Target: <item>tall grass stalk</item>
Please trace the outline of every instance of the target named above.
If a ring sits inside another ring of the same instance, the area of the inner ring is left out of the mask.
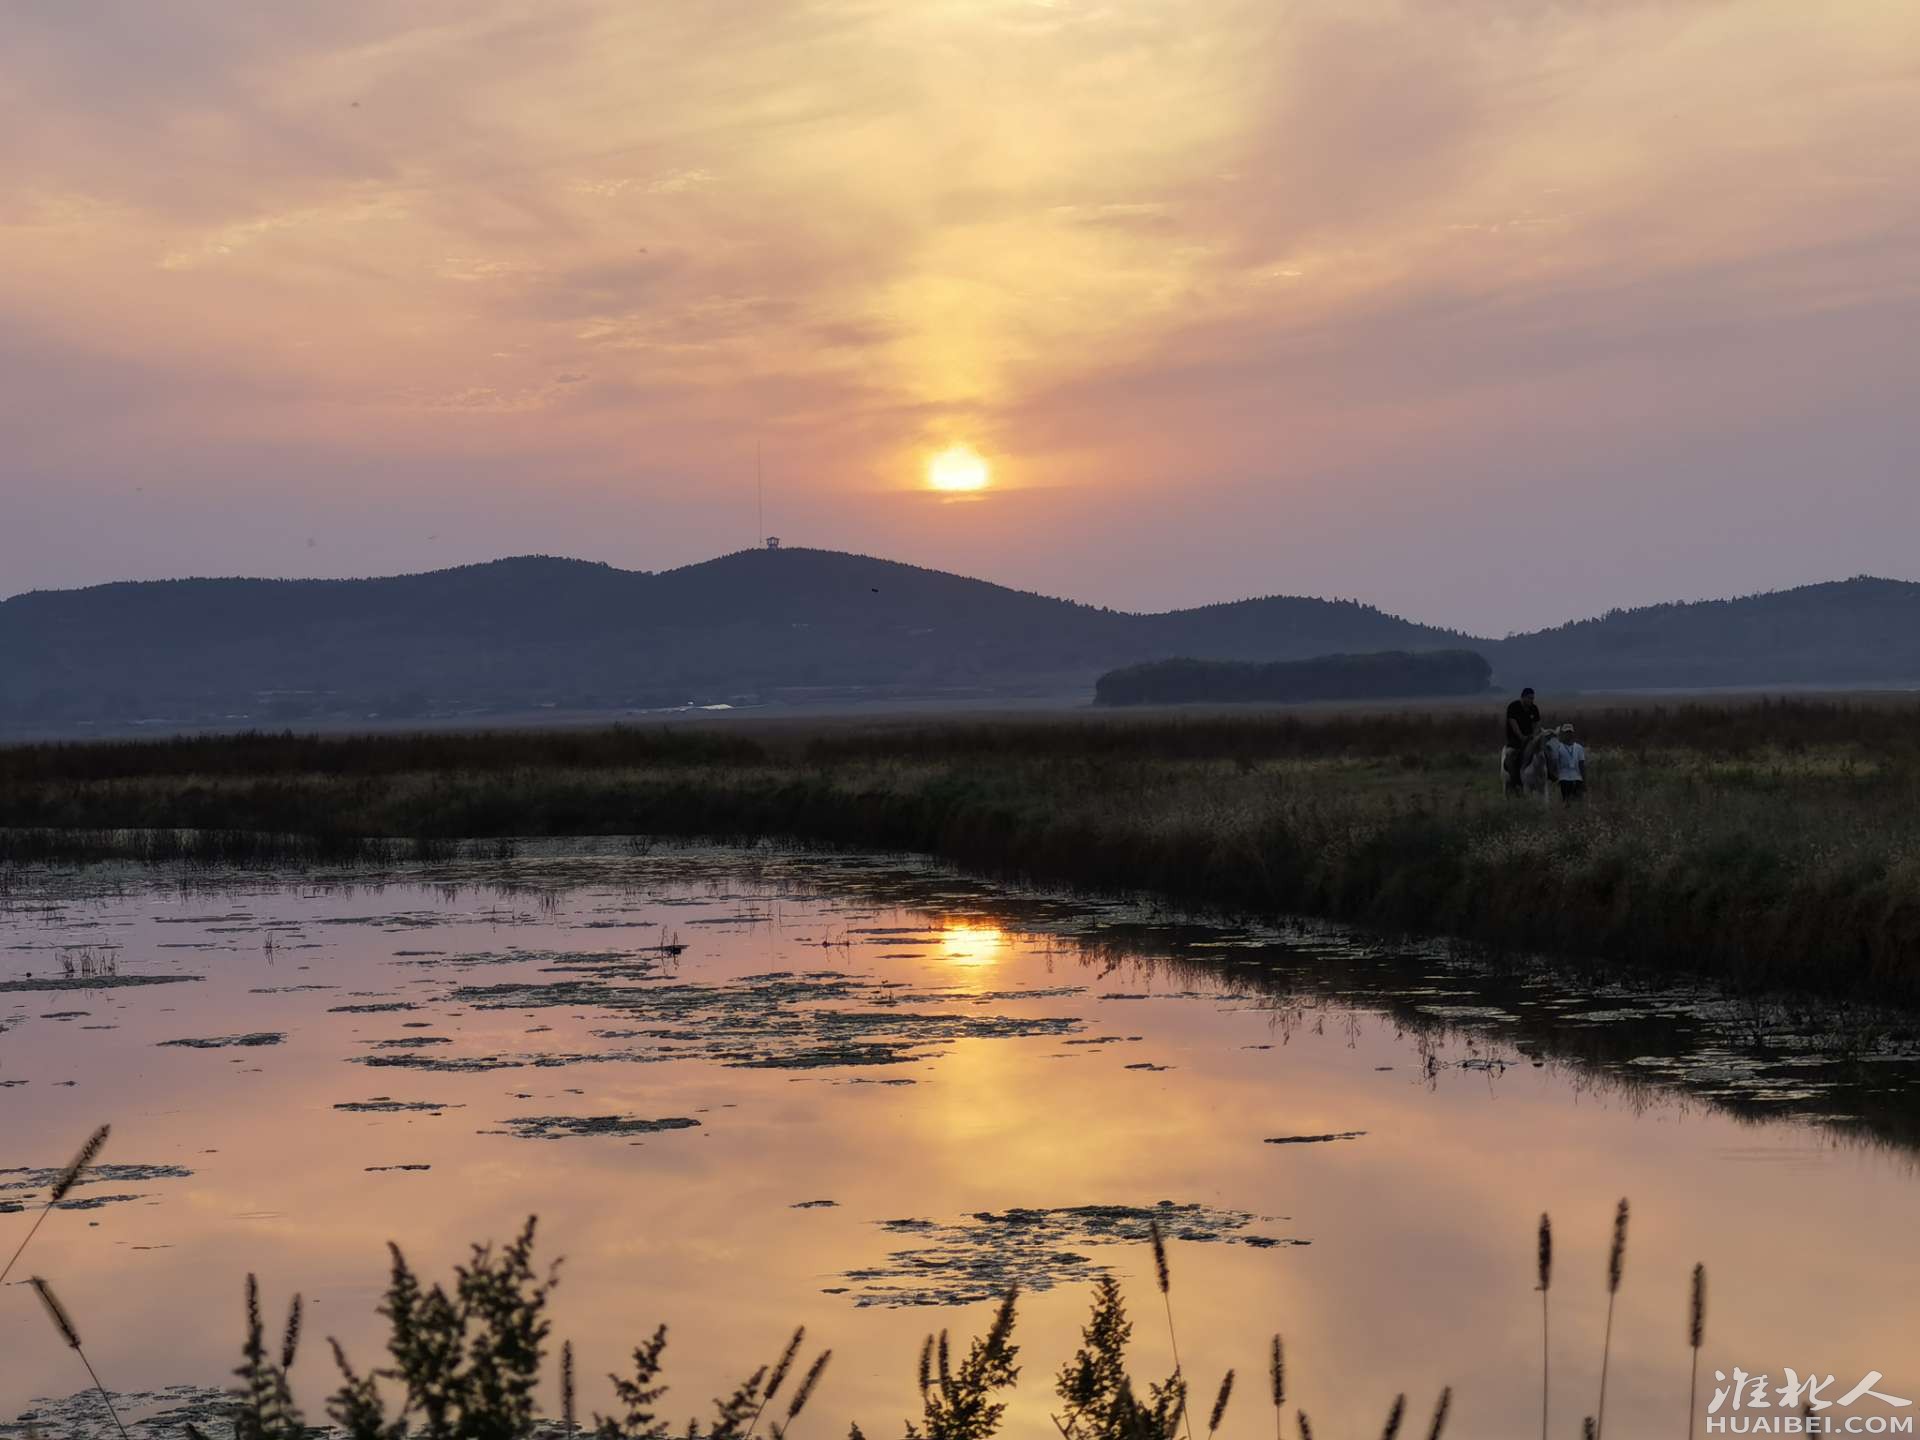
[[[561,1354],[561,1381],[562,1411],[564,1431],[569,1440],[575,1434],[576,1418],[576,1405],[574,1359],[572,1341],[563,1342]]]
[[[1607,1274],[1608,1302],[1598,1404],[1594,1423],[1596,1437],[1604,1437],[1604,1415],[1612,1330],[1617,1293],[1622,1279],[1629,1217],[1629,1201],[1624,1197],[1618,1202],[1609,1253]]]
[[[1549,1322],[1549,1296],[1552,1266],[1552,1236],[1550,1216],[1543,1212],[1540,1218],[1537,1241],[1537,1287],[1542,1302],[1542,1374],[1541,1429],[1542,1440],[1546,1440],[1549,1421],[1550,1367]]]
[[[1438,1399],[1428,1434],[1428,1440],[1441,1440],[1451,1405],[1451,1387],[1444,1387]]]
[[[1236,1373],[1230,1368],[1225,1374],[1209,1417],[1208,1430],[1209,1440],[1216,1434],[1224,1418],[1232,1393]]]
[[[83,1349],[82,1342],[70,1317],[48,1283],[42,1278],[35,1276],[28,1281],[38,1295],[51,1322],[64,1340],[78,1355],[88,1375],[107,1410],[122,1440],[127,1440],[127,1433],[108,1393]]]
[[[1270,1387],[1276,1425],[1276,1440],[1284,1440],[1285,1365],[1282,1337],[1277,1332],[1272,1336],[1270,1360]]]
[[[1405,1407],[1405,1394],[1396,1395],[1383,1430],[1381,1440],[1396,1440],[1404,1417]]]
[[[804,1325],[796,1329],[772,1370],[760,1398],[747,1432],[748,1440],[755,1434],[766,1408],[782,1387],[804,1340],[805,1330]]]
[[[1170,1298],[1170,1273],[1165,1238],[1157,1219],[1150,1221],[1149,1229],[1158,1286],[1163,1298],[1167,1319],[1176,1380],[1184,1382],[1184,1378]],[[1186,1416],[1187,1440],[1192,1440],[1191,1413]]]
[[[1687,1435],[1691,1440],[1694,1432],[1700,1352],[1703,1343],[1706,1300],[1706,1275],[1703,1263],[1697,1263],[1693,1268],[1689,1312],[1689,1344],[1692,1352],[1688,1407]]]
[[[110,1126],[102,1124],[88,1139],[56,1180],[46,1203],[0,1274],[0,1285],[4,1283],[51,1210],[61,1202],[79,1181],[84,1173],[94,1163],[110,1134]]]

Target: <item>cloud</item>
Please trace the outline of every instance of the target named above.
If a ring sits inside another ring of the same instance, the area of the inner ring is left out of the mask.
[[[11,477],[61,526],[61,489],[99,487],[163,449],[191,493],[239,481],[232,457],[313,449],[431,498],[478,452],[522,466],[559,547],[643,453],[649,464],[619,492],[640,507],[723,476],[755,434],[779,440],[793,504],[831,533],[991,571],[1021,562],[992,501],[942,522],[872,497],[913,483],[924,449],[960,437],[995,451],[1008,487],[1107,553],[1035,555],[1067,586],[1287,588],[1254,554],[1161,577],[1109,559],[1185,523],[1197,539],[1310,512],[1341,538],[1343,575],[1445,591],[1466,623],[1504,604],[1451,578],[1493,569],[1512,484],[1634,427],[1613,483],[1644,493],[1643,467],[1686,455],[1735,504],[1774,416],[1829,438],[1829,491],[1884,508],[1876,457],[1912,446],[1916,421],[1875,400],[1907,364],[1887,327],[1913,313],[1920,196],[1902,181],[1920,159],[1906,57],[1920,34],[1911,6],[1872,0],[1818,17],[1788,1],[1367,0],[1337,7],[1273,6],[1269,0],[887,3],[882,0],[709,0],[697,6],[442,0],[294,8],[33,0],[14,8],[0,70],[0,311],[27,341],[0,348],[0,389],[20,454],[65,457],[56,469]],[[1429,517],[1435,494],[1455,498],[1466,554],[1421,571],[1384,555],[1396,515]],[[687,559],[710,529],[645,527],[635,564]],[[1650,595],[1679,577],[1659,556],[1615,553],[1622,591]],[[58,581],[53,548],[0,543],[7,574]],[[1169,517],[1161,494],[1197,483],[1217,509]],[[1099,505],[1098,526],[1073,525],[1072,505]],[[501,528],[500,549],[528,549],[534,538]]]

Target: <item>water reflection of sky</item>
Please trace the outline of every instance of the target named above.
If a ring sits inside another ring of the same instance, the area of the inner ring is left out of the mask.
[[[1206,965],[1166,965],[1131,912],[1053,902],[1042,922],[1013,903],[997,918],[982,887],[887,889],[824,859],[765,870],[709,855],[579,863],[522,893],[399,882],[380,888],[252,883],[209,892],[132,884],[86,897],[15,890],[1,919],[0,985],[59,978],[84,945],[112,978],[202,976],[176,983],[0,991],[0,1167],[56,1167],[100,1119],[116,1126],[107,1161],[192,1173],[114,1172],[82,1193],[133,1197],[53,1216],[29,1253],[68,1301],[103,1378],[121,1390],[223,1380],[239,1338],[241,1277],[257,1270],[270,1300],[303,1290],[313,1337],[296,1376],[314,1409],[331,1378],[319,1335],[370,1361],[388,1237],[433,1272],[537,1210],[551,1251],[568,1256],[554,1318],[588,1378],[604,1375],[658,1319],[671,1321],[673,1396],[691,1410],[802,1323],[837,1355],[812,1423],[822,1435],[898,1423],[924,1330],[983,1326],[988,1307],[897,1306],[1010,1249],[1027,1256],[1024,1279],[1059,1282],[1024,1303],[1018,1433],[1043,1433],[1050,1378],[1074,1343],[1093,1266],[1112,1268],[1135,1298],[1143,1370],[1168,1363],[1145,1251],[1106,1207],[1191,1206],[1193,1239],[1172,1250],[1183,1357],[1206,1388],[1231,1364],[1244,1385],[1228,1434],[1266,1433],[1258,1383],[1269,1332],[1286,1333],[1293,1390],[1322,1433],[1374,1434],[1396,1390],[1423,1409],[1450,1382],[1461,1435],[1520,1435],[1539,1422],[1532,1228],[1542,1209],[1556,1218],[1556,1433],[1593,1408],[1608,1220],[1621,1193],[1636,1209],[1607,1411],[1624,1432],[1679,1423],[1686,1393],[1685,1288],[1695,1259],[1710,1267],[1713,1302],[1703,1368],[1887,1375],[1882,1388],[1920,1397],[1916,1179],[1904,1151],[1836,1141],[1809,1125],[1752,1125],[1708,1104],[1606,1082],[1504,1037],[1414,1025],[1365,1001],[1364,958],[1329,993],[1271,987],[1264,950],[1209,945]],[[0,1295],[0,1414],[82,1383],[23,1288]],[[513,1132],[599,1117],[696,1120],[683,1129],[542,1139]],[[1501,1009],[1436,977],[1428,1010]],[[5,1250],[31,1220],[32,1176],[9,1175],[27,1209],[0,1215]],[[279,1042],[206,1049],[161,1043],[253,1035]]]

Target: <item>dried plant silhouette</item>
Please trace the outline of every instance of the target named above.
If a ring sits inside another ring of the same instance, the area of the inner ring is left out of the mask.
[[[67,1196],[97,1159],[110,1134],[110,1125],[102,1124],[89,1138],[57,1178],[46,1202],[0,1274],[0,1286],[4,1283],[47,1217]]]
[[[1280,1334],[1276,1333],[1272,1336],[1269,1365],[1270,1393],[1275,1416],[1276,1440],[1284,1440],[1284,1407],[1286,1392],[1286,1377],[1283,1342]]]
[[[1703,1343],[1706,1307],[1706,1274],[1704,1264],[1696,1263],[1692,1273],[1690,1296],[1688,1336],[1691,1355],[1688,1409],[1688,1440],[1694,1434],[1700,1350]]]
[[[1596,1436],[1604,1436],[1605,1405],[1615,1304],[1623,1273],[1629,1215],[1629,1201],[1624,1197],[1618,1202],[1609,1252],[1607,1275],[1608,1302],[1600,1377],[1599,1398],[1594,1422]]]
[[[1546,1440],[1548,1430],[1550,1379],[1549,1302],[1552,1266],[1552,1234],[1550,1217],[1544,1213],[1540,1217],[1537,1242],[1537,1288],[1541,1297],[1542,1315],[1542,1363],[1541,1428],[1542,1440]]]
[[[1053,1420],[1064,1440],[1173,1440],[1185,1415],[1188,1389],[1178,1370],[1164,1380],[1150,1384],[1142,1400],[1128,1371],[1126,1353],[1132,1334],[1117,1280],[1105,1275],[1096,1282],[1092,1314],[1082,1331],[1082,1346],[1056,1377],[1055,1393],[1064,1408]]]
[[[558,1262],[541,1272],[532,1263],[536,1220],[531,1217],[508,1246],[474,1245],[450,1287],[423,1285],[397,1247],[390,1245],[391,1275],[379,1312],[388,1321],[387,1362],[361,1375],[333,1342],[341,1382],[327,1403],[328,1416],[348,1440],[521,1440],[576,1432],[572,1343],[560,1347],[558,1373],[562,1421],[541,1420],[534,1405],[549,1327],[544,1314],[557,1279]],[[665,1325],[633,1350],[627,1374],[608,1376],[617,1405],[610,1414],[594,1413],[588,1432],[597,1440],[750,1440],[765,1422],[769,1440],[790,1440],[829,1368],[832,1350],[820,1350],[788,1392],[807,1337],[797,1328],[772,1363],[752,1369],[706,1417],[673,1424],[662,1414]],[[1133,1329],[1117,1279],[1099,1276],[1079,1348],[1055,1375],[1053,1425],[1062,1440],[1175,1440],[1191,1422],[1188,1382],[1180,1369],[1141,1388],[1128,1366]],[[947,1330],[926,1335],[918,1363],[919,1415],[904,1421],[903,1440],[990,1440],[1002,1432],[1009,1392],[1020,1378],[1015,1332],[1019,1291],[1005,1293],[985,1334],[972,1340],[961,1359]],[[312,1430],[293,1403],[290,1379],[302,1333],[303,1305],[295,1296],[278,1347],[268,1347],[255,1277],[246,1277],[246,1330],[231,1411],[233,1440],[311,1440]],[[1689,1433],[1705,1322],[1705,1266],[1693,1267],[1687,1331],[1695,1367],[1689,1389]],[[1286,1440],[1287,1365],[1280,1335],[1269,1342],[1269,1390],[1277,1440]],[[1628,1203],[1618,1205],[1607,1275],[1610,1320],[1624,1268]],[[1208,1440],[1222,1432],[1236,1385],[1236,1370],[1228,1369],[1205,1419]],[[32,1281],[63,1339],[79,1352],[79,1336],[45,1280]],[[1427,1440],[1443,1440],[1455,1400],[1451,1385],[1440,1390],[1426,1432]],[[1395,1395],[1381,1431],[1382,1440],[1400,1440],[1407,1422],[1407,1397]],[[1551,1225],[1543,1215],[1536,1252],[1542,1294],[1551,1280]],[[1165,1298],[1172,1285],[1164,1237],[1154,1236],[1155,1283]],[[1314,1440],[1310,1417],[1295,1409],[1298,1440]],[[1584,1416],[1582,1434],[1598,1440],[1602,1420]],[[865,1440],[860,1426],[852,1425],[849,1440]],[[108,1397],[88,1363],[96,1391]],[[207,1440],[189,1424],[189,1440]]]
[[[109,1394],[85,1353],[80,1336],[69,1314],[45,1279],[35,1276],[28,1282],[38,1296],[50,1321],[63,1340],[78,1356],[95,1390],[98,1394],[122,1440],[127,1440],[127,1433]]]
[[[1185,1403],[1186,1387],[1182,1368],[1170,1295],[1171,1289],[1171,1275],[1164,1235],[1157,1219],[1150,1222],[1150,1239],[1152,1247],[1158,1287],[1162,1296],[1167,1319],[1170,1346],[1175,1366],[1175,1378],[1180,1382],[1183,1408]],[[1187,1440],[1193,1440],[1190,1416],[1185,1423]]]

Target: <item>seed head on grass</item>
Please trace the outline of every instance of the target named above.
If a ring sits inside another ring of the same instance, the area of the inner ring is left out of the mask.
[[[1184,1382],[1183,1369],[1180,1358],[1170,1296],[1170,1271],[1164,1234],[1156,1218],[1149,1221],[1149,1234],[1153,1252],[1158,1285],[1163,1297],[1168,1322],[1170,1346],[1174,1361],[1175,1379]],[[1187,1440],[1192,1440],[1191,1414],[1185,1417]]]
[[[38,1295],[51,1322],[67,1344],[76,1351],[80,1350],[82,1342],[70,1317],[47,1281],[37,1276],[31,1278],[28,1282]]]
[[[1231,1396],[1235,1378],[1235,1370],[1229,1369],[1224,1376],[1209,1417],[1208,1434],[1210,1438],[1217,1432],[1224,1418]]]
[[[1697,1352],[1703,1344],[1706,1301],[1706,1276],[1704,1265],[1697,1263],[1693,1270],[1691,1290],[1689,1328],[1689,1345]]]
[[[122,1439],[127,1440],[127,1434],[109,1395],[84,1352],[81,1339],[68,1313],[46,1280],[38,1276],[30,1278],[29,1283],[39,1297],[50,1320],[65,1342],[79,1357]]]
[[[1690,1440],[1694,1432],[1694,1424],[1700,1351],[1703,1342],[1706,1301],[1706,1276],[1703,1264],[1697,1263],[1693,1270],[1690,1299],[1688,1337],[1692,1354],[1691,1358],[1687,1432]]]
[[[1401,1394],[1396,1396],[1382,1433],[1382,1440],[1395,1440],[1399,1432],[1405,1411],[1405,1395]]]
[[[1303,1411],[1297,1411],[1297,1416],[1301,1440],[1313,1440],[1313,1432],[1307,1414]]]
[[[1629,1216],[1629,1201],[1624,1197],[1618,1202],[1608,1263],[1608,1287],[1610,1295],[1617,1293],[1623,1274]]]
[[[1428,1440],[1441,1440],[1451,1403],[1451,1387],[1445,1387],[1439,1396],[1428,1434]]]
[[[779,1428],[778,1435],[785,1436],[790,1428],[804,1410],[821,1376],[829,1363],[832,1353],[830,1349],[821,1352],[807,1371],[788,1406],[784,1423]]]
[[[1541,1432],[1542,1440],[1546,1440],[1548,1429],[1550,1386],[1549,1296],[1552,1270],[1553,1243],[1550,1216],[1543,1212],[1540,1218],[1537,1240],[1537,1290],[1541,1297],[1542,1309],[1542,1379]]]
[[[1281,1422],[1281,1408],[1286,1402],[1286,1350],[1281,1349],[1281,1336],[1276,1333],[1273,1337],[1273,1355],[1267,1359],[1267,1382],[1273,1386],[1273,1422],[1277,1428]]]
[[[70,1192],[94,1163],[110,1134],[110,1126],[102,1124],[88,1139],[54,1182],[49,1197],[32,1226],[0,1273],[0,1285],[4,1282],[48,1215]]]
[[[1617,1205],[1608,1260],[1608,1303],[1598,1405],[1594,1424],[1596,1440],[1604,1434],[1604,1418],[1614,1307],[1623,1274],[1629,1216],[1629,1201],[1623,1196]]]
[[[562,1415],[565,1434],[570,1438],[574,1433],[576,1421],[574,1360],[572,1342],[568,1340],[563,1342],[561,1356]]]
[[[749,1439],[756,1433],[759,1422],[767,1406],[776,1396],[790,1371],[804,1338],[805,1329],[803,1325],[796,1329],[773,1369],[762,1392],[747,1432]],[[923,1354],[923,1376],[926,1358]],[[924,1378],[921,1386],[925,1390]]]
[[[296,1356],[301,1333],[303,1317],[303,1299],[297,1292],[291,1303],[287,1324],[283,1336],[281,1355],[281,1366],[283,1370],[290,1369]]]
[[[110,1135],[110,1125],[102,1124],[88,1139],[57,1180],[51,1192],[50,1203],[57,1204],[72,1190],[86,1170],[91,1167]]]

